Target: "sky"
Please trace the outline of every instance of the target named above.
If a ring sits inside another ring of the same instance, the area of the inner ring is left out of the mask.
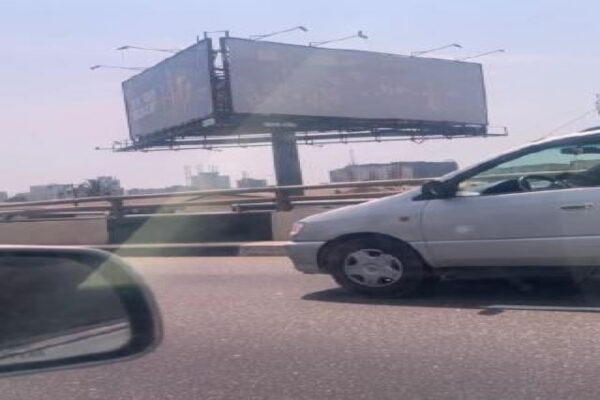
[[[271,150],[267,148],[140,153],[116,153],[94,149],[128,137],[121,85],[133,72],[117,70],[89,70],[90,65],[107,64],[149,67],[165,55],[151,52],[119,52],[114,49],[124,44],[163,48],[184,48],[205,31],[228,29],[234,37],[246,37],[304,24],[310,32],[294,32],[277,37],[278,41],[300,44],[349,35],[361,28],[370,39],[348,41],[336,47],[404,54],[456,42],[464,47],[436,53],[437,58],[455,58],[501,48],[507,52],[480,58],[485,76],[490,126],[508,129],[509,137],[428,141],[422,144],[403,142],[299,147],[304,179],[308,184],[328,181],[328,170],[349,164],[351,148],[357,163],[421,160],[437,161],[455,159],[462,167],[550,133],[564,133],[600,124],[596,112],[571,124],[564,124],[593,108],[599,91],[600,50],[598,46],[600,1],[509,0],[481,0],[299,1],[206,1],[176,0],[162,1],[0,0],[0,133],[3,144],[0,149],[0,189],[13,193],[27,190],[30,185],[49,183],[75,183],[104,174],[118,177],[125,188],[156,187],[185,183],[184,166],[213,166],[237,180],[245,170],[251,177],[274,179]]]

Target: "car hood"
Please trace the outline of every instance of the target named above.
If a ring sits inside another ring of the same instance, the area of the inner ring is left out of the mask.
[[[356,205],[344,207],[307,217],[299,221],[304,224],[302,231],[293,239],[298,241],[327,240],[347,234],[363,232],[376,232],[397,236],[398,232],[403,233],[407,236],[414,236],[414,226],[410,226],[418,223],[418,215],[426,201],[412,201],[420,192],[419,187],[403,193],[370,201]],[[405,229],[399,229],[398,218],[402,216],[408,218],[408,223],[403,224]]]

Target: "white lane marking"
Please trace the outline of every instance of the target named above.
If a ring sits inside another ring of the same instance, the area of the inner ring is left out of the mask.
[[[491,305],[483,308],[489,310],[505,310],[536,311],[556,311],[579,312],[600,312],[600,307],[585,307],[551,306],[520,305]]]

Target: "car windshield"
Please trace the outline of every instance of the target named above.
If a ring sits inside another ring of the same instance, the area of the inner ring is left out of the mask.
[[[600,282],[600,113],[599,1],[347,0],[323,1],[77,0],[0,0],[0,166],[0,275],[11,290],[0,290],[0,400],[145,399],[265,399],[269,400],[384,399],[598,399]],[[69,282],[43,268],[33,277],[21,259],[3,273],[1,258],[11,259],[22,244],[35,249],[65,245],[76,259],[77,251],[108,252],[124,259],[149,286],[108,271],[116,294],[110,303],[93,294],[87,302],[44,300]],[[52,353],[60,326],[69,328],[59,343],[74,346],[68,363]],[[108,328],[79,322],[97,320],[95,313],[112,323]],[[10,369],[14,363],[28,367],[47,356],[43,368]]]

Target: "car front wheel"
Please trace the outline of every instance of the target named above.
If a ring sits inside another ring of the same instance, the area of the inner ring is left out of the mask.
[[[371,296],[386,297],[396,297],[408,295],[416,290],[424,279],[425,271],[424,263],[415,251],[401,242],[381,237],[372,237],[374,238],[353,239],[337,244],[328,255],[326,262],[326,266],[336,282],[343,287],[351,291]]]

